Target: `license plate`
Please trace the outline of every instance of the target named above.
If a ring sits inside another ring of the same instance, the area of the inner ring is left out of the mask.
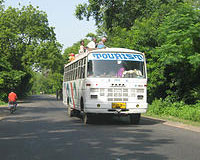
[[[126,109],[126,103],[112,103],[112,108],[115,109]]]

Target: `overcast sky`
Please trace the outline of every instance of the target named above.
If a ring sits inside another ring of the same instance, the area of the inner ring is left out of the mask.
[[[47,13],[50,26],[51,26],[55,27],[55,31],[57,39],[60,43],[64,45],[63,49],[64,49],[71,46],[78,41],[84,38],[89,32],[95,33],[96,28],[94,24],[95,24],[95,22],[91,20],[89,22],[84,20],[80,21],[74,16],[75,9],[77,4],[87,2],[87,0],[5,0],[5,3],[6,7],[9,6],[18,7],[18,4],[25,5],[31,4],[34,6],[39,6],[39,10],[45,11]]]

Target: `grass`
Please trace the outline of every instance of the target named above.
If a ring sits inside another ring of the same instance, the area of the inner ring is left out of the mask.
[[[0,101],[0,107],[3,106],[7,105],[8,104],[2,101]]]
[[[158,99],[160,100],[155,100],[150,104],[148,108],[147,115],[153,116],[157,116],[161,118],[169,118],[175,121],[178,121],[176,120],[183,122],[190,123],[190,124],[194,122],[194,124],[199,123],[200,123],[200,102],[195,103],[197,104],[190,105],[186,104],[183,102],[182,101],[178,102],[169,102],[171,101],[164,99],[166,100]]]

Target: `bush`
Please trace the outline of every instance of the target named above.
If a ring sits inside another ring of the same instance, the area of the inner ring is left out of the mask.
[[[147,113],[147,114],[152,115],[167,116],[171,116],[186,120],[197,121],[199,121],[200,123],[200,102],[199,102],[194,105],[188,105],[181,101],[182,102],[169,102],[168,99],[163,100],[161,99],[156,99],[149,107]]]
[[[159,100],[156,99],[156,100],[152,102],[152,105],[149,105],[148,112],[150,114],[162,115],[163,104],[161,99]]]
[[[0,105],[3,105],[8,104],[0,100]]]

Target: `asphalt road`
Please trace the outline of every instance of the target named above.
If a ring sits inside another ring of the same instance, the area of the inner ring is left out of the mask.
[[[84,125],[79,118],[73,117],[71,118],[67,117],[67,113],[65,108],[61,101],[56,101],[55,98],[47,96],[33,96],[32,98],[22,103],[20,103],[17,112],[13,115],[8,114],[5,119],[0,121],[0,160],[165,160],[169,159],[176,160],[200,160],[200,133],[170,126],[164,125],[162,121],[158,121],[145,118],[142,118],[140,125],[130,125],[127,118],[116,118],[108,122],[103,119],[100,119],[93,124]]]

